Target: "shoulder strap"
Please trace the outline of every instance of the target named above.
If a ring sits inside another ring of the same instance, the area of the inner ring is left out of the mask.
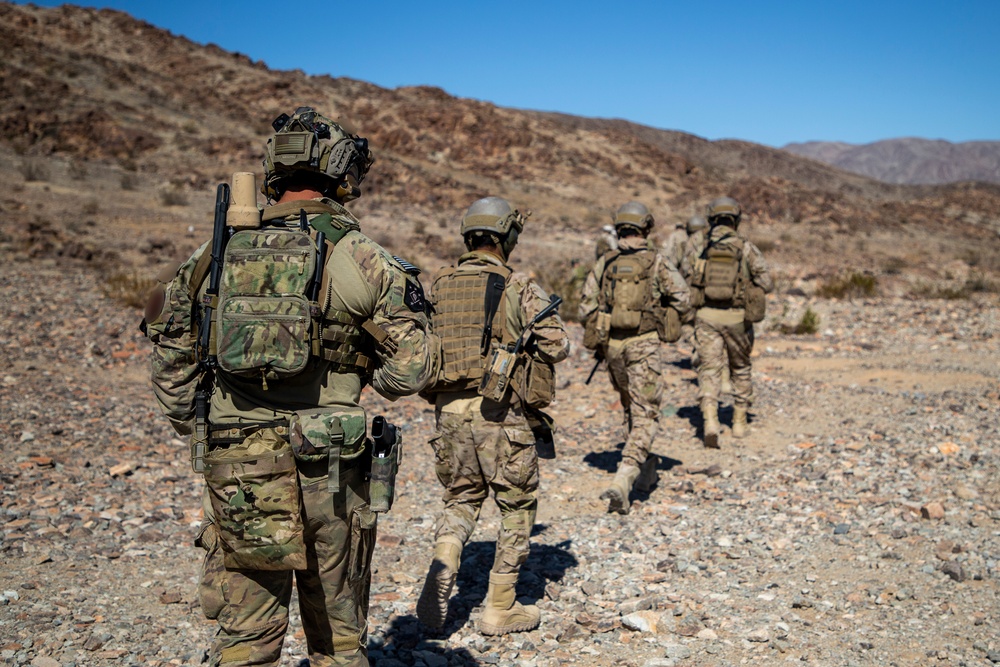
[[[210,268],[212,256],[212,243],[210,239],[209,244],[205,247],[205,251],[200,255],[194,267],[188,289],[188,294],[190,302],[194,305],[197,294],[208,275]]]

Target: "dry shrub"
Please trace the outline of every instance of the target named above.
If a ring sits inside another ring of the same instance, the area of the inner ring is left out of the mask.
[[[835,278],[819,286],[817,290],[817,295],[828,298],[841,298],[872,297],[878,294],[877,278],[869,274],[854,272],[845,277]]]
[[[186,206],[189,202],[187,197],[182,190],[175,188],[160,191],[160,197],[161,203],[165,206]]]
[[[570,321],[577,321],[577,314],[583,286],[589,269],[584,263],[564,260],[558,262],[543,264],[537,269],[537,278],[540,285],[550,294],[556,294],[563,298],[563,303],[559,309],[559,313],[563,320]]]
[[[20,167],[20,172],[25,182],[42,181],[47,181],[49,178],[49,173],[48,166],[39,160],[28,159],[21,162]]]
[[[810,308],[807,308],[797,324],[793,325],[787,324],[781,324],[779,328],[781,332],[786,334],[807,335],[815,334],[819,330],[820,318],[818,314]]]
[[[108,275],[104,280],[101,287],[103,295],[114,301],[133,308],[143,308],[150,292],[156,283],[155,279],[140,274],[136,271],[126,272],[119,271]]]
[[[1000,293],[1000,283],[982,274],[975,274],[961,284],[934,283],[918,282],[910,291],[911,295],[917,298],[950,300],[969,299],[973,293]]]
[[[139,179],[134,173],[125,173],[121,175],[120,184],[121,189],[129,191],[136,190],[139,184]]]

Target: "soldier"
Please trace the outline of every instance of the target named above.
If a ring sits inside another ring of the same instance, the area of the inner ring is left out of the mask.
[[[424,625],[437,630],[445,624],[448,605],[459,567],[462,549],[474,531],[483,503],[492,490],[502,518],[480,631],[488,636],[527,631],[539,626],[539,609],[514,601],[519,571],[529,554],[529,539],[537,510],[538,464],[532,420],[537,416],[533,409],[546,406],[554,394],[553,364],[567,357],[570,345],[562,320],[554,313],[538,320],[518,358],[506,360],[514,370],[507,388],[489,381],[525,327],[549,305],[549,297],[528,275],[514,271],[506,264],[523,228],[524,218],[503,198],[489,197],[473,202],[462,220],[461,231],[468,252],[435,280],[431,293],[435,335],[440,336],[443,353],[438,382],[433,388],[438,433],[431,442],[435,455],[437,476],[444,487],[444,510],[437,522],[434,553],[417,606],[417,616]],[[490,359],[501,361],[490,365],[487,382],[481,382]]]
[[[609,501],[608,512],[629,513],[628,497],[634,483],[639,490],[647,490],[656,484],[658,456],[651,455],[651,447],[659,425],[662,390],[661,380],[660,341],[675,342],[680,334],[679,320],[675,320],[676,332],[668,333],[669,308],[674,310],[673,316],[682,315],[688,310],[688,289],[676,267],[646,242],[654,222],[647,208],[639,202],[628,202],[620,207],[613,217],[619,241],[618,249],[599,258],[585,281],[579,309],[580,320],[586,323],[585,345],[606,358],[611,382],[620,395],[627,435],[621,463],[611,484],[601,497]]]
[[[697,308],[695,319],[695,340],[700,362],[698,367],[700,400],[704,423],[704,443],[706,447],[717,448],[720,426],[718,420],[718,404],[724,368],[728,366],[731,378],[734,411],[732,435],[740,439],[748,434],[747,411],[753,400],[750,357],[754,339],[753,322],[763,319],[763,295],[774,288],[760,249],[736,231],[741,219],[741,206],[729,196],[712,200],[707,209],[709,229],[704,242],[689,244],[683,267],[684,274],[689,277],[692,288],[692,302]]]
[[[199,593],[204,614],[220,624],[209,655],[211,665],[278,665],[295,581],[311,665],[367,666],[368,597],[377,516],[370,505],[367,471],[372,454],[359,394],[366,383],[390,400],[420,391],[436,374],[425,304],[415,273],[359,231],[359,222],[343,205],[361,195],[359,186],[374,160],[366,141],[308,107],[299,107],[291,117],[280,115],[265,149],[263,192],[270,202],[260,215],[249,187],[253,223],[227,233],[224,253],[217,262],[205,244],[165,282],[146,308],[147,334],[153,343],[152,378],[156,398],[177,432],[191,435],[194,467],[204,468],[208,490],[207,517],[196,543],[206,550]],[[313,240],[311,231],[323,232],[326,241]]]
[[[687,246],[691,243],[697,243],[704,235],[699,233],[707,228],[707,222],[702,216],[691,216],[686,224],[679,224],[675,230],[668,238],[663,247],[663,252],[679,270],[682,265]],[[682,341],[693,345],[694,331],[693,320],[695,311],[691,310],[685,316],[682,323]],[[692,367],[697,367],[697,353],[693,352],[691,361]],[[689,276],[683,276],[686,282]]]
[[[599,258],[608,252],[617,249],[618,244],[618,240],[613,226],[609,225],[603,225],[602,232],[595,241],[595,258]]]

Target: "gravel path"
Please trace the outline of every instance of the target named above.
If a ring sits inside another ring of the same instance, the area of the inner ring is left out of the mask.
[[[989,665],[1000,660],[1000,491],[996,445],[1000,437],[1000,350],[995,301],[877,301],[808,301],[824,322],[817,336],[795,337],[764,330],[757,340],[755,432],[737,446],[725,431],[719,452],[701,448],[693,375],[679,352],[665,348],[667,400],[656,451],[662,456],[660,485],[649,494],[635,495],[630,516],[607,515],[598,497],[621,456],[620,409],[602,372],[585,387],[591,359],[580,347],[560,369],[558,460],[542,462],[541,509],[518,594],[537,602],[544,616],[537,632],[487,639],[475,630],[485,596],[499,513],[489,504],[464,557],[445,632],[428,636],[415,623],[415,603],[432,548],[432,532],[441,496],[427,445],[434,413],[418,398],[390,404],[368,393],[368,409],[405,425],[405,458],[396,506],[381,522],[372,597],[370,652],[379,667],[470,665],[630,665],[636,667],[763,664],[791,661],[820,665]],[[215,626],[201,617],[195,592],[200,552],[193,547],[201,482],[189,469],[185,448],[158,414],[146,380],[147,345],[135,328],[139,315],[101,297],[91,274],[66,262],[22,261],[5,252],[0,307],[0,601],[0,657],[8,665],[199,665]],[[286,665],[295,665],[305,654],[298,624],[286,645]],[[772,313],[802,310],[806,299],[781,296],[770,304]]]

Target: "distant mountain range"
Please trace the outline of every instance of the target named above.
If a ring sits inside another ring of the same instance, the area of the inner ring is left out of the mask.
[[[940,184],[965,181],[977,181],[1000,183],[1000,141],[977,141],[960,143],[916,138],[900,138],[859,145],[837,142],[818,141],[787,144],[783,150],[837,167],[847,171],[895,184]]]

